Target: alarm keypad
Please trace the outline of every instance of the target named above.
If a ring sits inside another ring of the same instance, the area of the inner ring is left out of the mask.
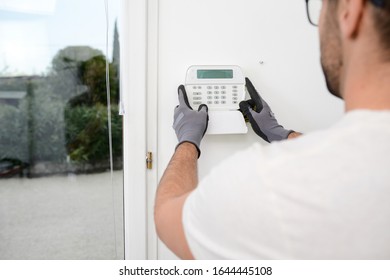
[[[197,86],[189,85],[187,88],[187,92],[189,103],[195,111],[201,104],[207,104],[210,110],[214,109],[218,110],[229,109],[239,109],[239,102],[245,99],[245,85],[209,85]]]

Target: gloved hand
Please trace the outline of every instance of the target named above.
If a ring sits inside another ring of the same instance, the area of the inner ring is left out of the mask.
[[[251,82],[247,77],[246,79],[246,86],[249,94],[251,98],[250,100],[240,102],[240,108],[244,116],[248,118],[255,133],[263,139],[268,142],[278,141],[282,140],[287,139],[288,135],[294,131],[290,130],[285,130],[277,121],[274,115],[269,106],[260,96]]]
[[[176,133],[179,142],[176,148],[181,144],[185,142],[189,142],[195,145],[198,151],[198,158],[201,154],[200,147],[200,143],[207,129],[209,117],[208,116],[208,107],[204,104],[200,105],[198,111],[194,111],[189,104],[187,94],[184,86],[180,85],[178,89],[178,93],[179,105],[175,108],[174,115],[174,120],[173,127]]]

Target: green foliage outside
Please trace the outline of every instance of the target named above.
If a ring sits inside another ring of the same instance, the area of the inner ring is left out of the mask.
[[[71,159],[78,162],[89,162],[94,163],[103,159],[108,159],[109,153],[109,144],[107,118],[107,106],[98,105],[93,107],[81,106],[73,108],[67,107],[65,111],[66,135],[68,152]],[[122,153],[122,120],[118,113],[118,106],[114,105],[111,109],[111,113],[112,119],[111,123],[112,129],[113,153],[114,157],[120,157]]]

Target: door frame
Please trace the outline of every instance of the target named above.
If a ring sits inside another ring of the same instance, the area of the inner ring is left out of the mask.
[[[124,111],[123,120],[124,199],[125,259],[158,259],[158,241],[154,225],[153,214],[154,199],[158,181],[157,156],[157,148],[158,92],[158,0],[121,0],[120,35],[120,52],[121,60],[120,64],[121,86],[121,105]],[[150,170],[146,168],[146,152],[153,152],[153,166]]]

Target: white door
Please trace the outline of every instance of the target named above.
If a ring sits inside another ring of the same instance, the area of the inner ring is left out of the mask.
[[[177,104],[177,86],[184,82],[187,68],[192,65],[240,65],[245,75],[249,77],[273,110],[279,122],[287,128],[306,133],[329,126],[341,117],[343,104],[327,92],[320,64],[318,34],[318,29],[310,25],[306,17],[305,1],[301,0],[162,0],[150,0],[148,14],[148,46],[149,56],[148,83],[149,87],[147,103],[149,136],[148,141],[149,149],[154,149],[156,161],[155,170],[149,178],[150,201],[152,201],[157,182],[162,175],[171,157],[177,142],[172,126],[174,108]],[[206,135],[202,143],[202,155],[199,161],[199,175],[201,179],[209,173],[211,169],[234,153],[239,152],[256,141],[266,144],[249,129],[249,133],[245,135],[226,135],[222,136]],[[156,256],[160,259],[171,259],[175,256],[158,241]],[[153,221],[149,218],[149,229],[153,229]],[[152,203],[149,203],[149,213],[152,213]],[[149,241],[154,246],[153,236]]]

